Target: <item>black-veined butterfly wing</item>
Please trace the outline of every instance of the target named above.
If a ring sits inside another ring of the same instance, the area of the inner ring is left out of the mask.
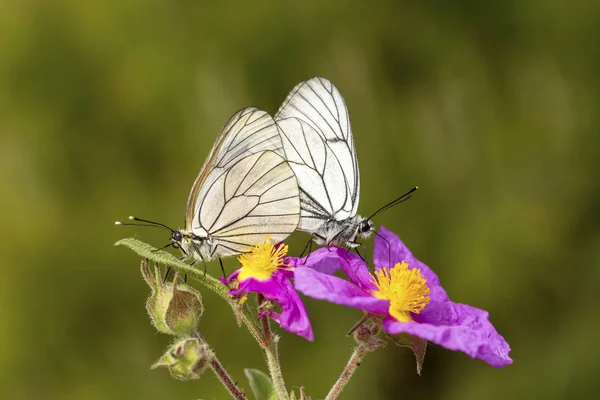
[[[342,222],[356,215],[359,201],[360,185],[358,162],[347,108],[343,98],[335,86],[328,79],[317,77],[298,84],[289,94],[274,118],[280,128],[284,156],[289,162],[297,176],[301,192],[301,218],[299,229],[315,233],[323,222],[331,218]]]
[[[278,129],[271,116],[263,111],[250,107],[241,110],[234,114],[226,124],[216,141],[196,180],[189,196],[186,217],[186,230],[200,237],[210,236],[213,243],[211,253],[207,258],[223,257],[240,253],[249,250],[251,246],[263,241],[268,233],[273,242],[281,241],[295,230],[299,221],[300,208],[299,191],[295,175],[289,165],[276,151],[281,151],[281,140]]]

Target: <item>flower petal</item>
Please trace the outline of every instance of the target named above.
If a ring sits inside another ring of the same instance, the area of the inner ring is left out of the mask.
[[[300,258],[292,257],[287,258],[286,262],[292,267],[304,267],[314,269],[323,273],[332,275],[341,268],[340,261],[340,256],[337,250],[345,250],[334,247],[326,248],[328,247],[323,247],[309,254],[308,256]]]
[[[227,285],[232,281],[238,277],[240,270],[239,268],[233,272],[230,276],[226,278],[224,277],[220,277],[219,280],[225,285]]]
[[[267,280],[263,281],[252,278],[248,278],[244,280],[239,282],[238,288],[230,290],[229,294],[236,296],[245,294],[249,292],[260,293],[266,297],[270,299],[275,299],[279,293],[280,289],[280,285],[275,278],[275,273],[274,276]]]
[[[478,358],[497,368],[513,363],[509,356],[510,346],[496,330],[490,322],[486,311],[466,305],[447,302],[418,315],[414,315],[415,322],[401,322],[389,317],[384,320],[384,328],[389,334],[408,333],[438,344],[451,350],[461,351],[474,358]]]
[[[409,269],[419,268],[423,276],[426,280],[431,293],[430,296],[431,299],[430,304],[448,301],[449,299],[447,294],[441,285],[438,277],[429,267],[414,257],[413,255],[396,234],[388,230],[381,226],[378,234],[375,238],[375,244],[373,252],[373,258],[376,270],[382,267],[389,267],[390,261],[392,266],[403,261],[409,265]]]
[[[279,323],[282,328],[287,330],[292,333],[300,335],[308,340],[313,341],[314,337],[312,329],[304,304],[294,289],[291,283],[287,278],[287,271],[283,270],[279,270],[273,274],[271,278],[265,281],[249,278],[239,282],[238,288],[230,290],[229,293],[234,296],[241,296],[250,292],[259,293],[269,300],[278,302],[281,307],[281,312],[267,311],[266,314]]]
[[[280,289],[276,299],[279,303],[282,311],[278,314],[270,310],[268,314],[284,329],[290,332],[298,335],[310,341],[314,341],[314,334],[304,305],[301,299],[288,279],[278,279]]]
[[[377,289],[373,282],[373,277],[370,272],[366,263],[361,257],[356,254],[354,254],[345,249],[340,249],[339,253],[340,257],[343,257],[342,268],[344,272],[352,282],[365,292],[371,293]]]
[[[376,314],[386,314],[389,308],[389,300],[377,299],[369,293],[362,290],[352,283],[337,277],[321,273],[309,268],[295,268],[295,274],[294,285],[298,291],[310,297],[356,308]]]

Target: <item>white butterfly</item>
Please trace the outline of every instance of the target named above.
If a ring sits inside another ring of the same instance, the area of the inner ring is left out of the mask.
[[[348,111],[344,100],[337,88],[328,79],[316,77],[299,84],[291,91],[275,116],[275,120],[280,128],[283,149],[280,153],[288,161],[297,177],[298,184],[300,188],[301,214],[298,229],[312,234],[316,243],[322,245],[339,245],[344,244],[351,248],[358,247],[357,237],[368,238],[374,231],[374,225],[371,219],[377,213],[409,198],[413,190],[379,210],[368,219],[357,214],[360,192],[360,177],[357,156],[351,129]]]
[[[269,114],[254,107],[249,107],[236,112],[228,121],[217,138],[192,187],[188,200],[184,229],[174,230],[164,225],[132,217],[132,219],[164,227],[172,231],[171,244],[181,249],[185,258],[192,257],[197,260],[208,261],[249,251],[253,245],[263,242],[268,234],[273,244],[282,241],[296,229],[300,218],[299,190],[295,176],[289,164],[276,152],[281,150],[281,141],[277,126]]]

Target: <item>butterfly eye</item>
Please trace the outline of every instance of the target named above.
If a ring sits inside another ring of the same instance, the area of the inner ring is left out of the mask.
[[[364,233],[368,232],[372,229],[373,225],[371,221],[369,220],[363,220],[360,225],[360,233]]]
[[[172,235],[172,240],[176,242],[181,242],[182,238],[182,235],[180,231],[174,231]]]

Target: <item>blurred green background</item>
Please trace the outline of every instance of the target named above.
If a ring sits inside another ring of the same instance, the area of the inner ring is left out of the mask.
[[[375,218],[399,234],[419,258],[436,270],[453,300],[489,310],[494,324],[511,345],[514,365],[497,370],[478,360],[434,346],[428,348],[422,377],[417,376],[411,351],[390,346],[367,357],[342,399],[425,399],[588,398],[600,390],[599,369],[600,306],[597,296],[600,268],[599,196],[600,140],[600,3],[596,1],[371,1],[248,2],[237,4],[152,0],[88,2],[0,1],[0,188],[2,276],[0,283],[0,396],[4,399],[224,399],[227,394],[210,372],[197,381],[177,382],[164,370],[149,370],[170,340],[152,329],[143,306],[149,292],[139,273],[139,258],[124,248],[112,247],[117,239],[134,235],[157,246],[167,243],[167,234],[158,230],[114,227],[114,220],[133,214],[182,227],[188,191],[224,121],[238,109],[251,104],[273,113],[295,84],[318,74],[332,80],[344,95],[350,111],[362,172],[361,212],[366,215],[416,184],[422,188],[411,200]],[[304,386],[313,399],[323,398],[345,364],[353,343],[344,336],[361,312],[306,299],[317,340],[312,344],[285,332],[280,346],[283,366],[289,388]],[[233,316],[219,300],[206,293],[202,332],[235,378],[247,389],[243,367],[267,369],[248,332],[235,326]],[[290,240],[292,254],[299,254],[308,236],[297,232]],[[219,274],[218,262],[209,271]]]

